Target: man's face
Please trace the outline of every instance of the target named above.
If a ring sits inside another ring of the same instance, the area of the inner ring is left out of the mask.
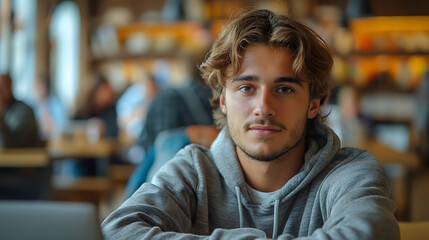
[[[305,128],[307,119],[313,118],[317,115],[320,103],[319,99],[310,100],[309,91],[309,83],[297,79],[292,69],[293,58],[288,50],[277,47],[271,47],[263,45],[250,45],[245,51],[240,72],[238,76],[227,80],[224,95],[221,96],[220,105],[227,118],[228,129],[237,149],[252,159],[264,161],[269,161],[277,159],[304,143]]]

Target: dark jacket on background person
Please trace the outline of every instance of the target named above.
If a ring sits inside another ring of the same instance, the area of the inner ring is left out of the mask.
[[[39,132],[33,111],[28,105],[20,101],[13,99],[9,106],[5,108],[2,116],[0,116],[0,149],[13,148],[38,148],[44,146],[43,142],[39,136]],[[48,199],[50,196],[50,178],[49,167],[5,167],[0,169],[0,199],[18,199],[33,200]]]
[[[148,110],[146,119],[140,136],[138,142],[146,151],[150,149],[159,133],[163,131],[183,127],[185,127],[196,124],[201,125],[213,125],[212,113],[213,109],[210,104],[211,92],[209,88],[203,87],[197,80],[191,79],[184,85],[179,88],[171,88],[161,91],[154,99],[151,103]]]
[[[5,110],[2,117],[0,115],[0,148],[30,148],[43,147],[43,143],[39,135],[39,132],[36,120],[33,111],[29,106],[22,102],[17,100],[13,100],[9,106]]]

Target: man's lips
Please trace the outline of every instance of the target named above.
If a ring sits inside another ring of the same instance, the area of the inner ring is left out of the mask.
[[[249,131],[250,131],[258,135],[271,135],[277,133],[281,131],[281,128],[273,126],[260,126],[256,125],[258,126],[253,126],[249,127]]]

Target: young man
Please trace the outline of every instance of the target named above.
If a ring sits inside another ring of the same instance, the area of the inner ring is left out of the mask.
[[[362,150],[349,148],[340,148],[340,141],[333,131],[323,124],[318,113],[320,105],[328,94],[332,59],[324,41],[309,28],[287,17],[278,15],[266,10],[256,10],[242,14],[223,28],[201,68],[204,77],[213,90],[213,104],[219,107],[214,117],[222,130],[209,149],[195,145],[187,146],[162,168],[150,183],[145,183],[121,207],[106,218],[102,225],[105,239],[296,239],[399,239],[399,230],[394,215],[395,205],[389,197],[390,193],[389,179],[382,167],[372,155]]]

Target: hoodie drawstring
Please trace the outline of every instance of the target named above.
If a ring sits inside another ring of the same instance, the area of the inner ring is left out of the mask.
[[[277,200],[279,199],[275,200],[274,211],[273,228],[273,232],[272,239],[276,239],[278,234],[278,212],[279,204],[279,200]]]
[[[237,197],[238,205],[239,216],[240,224],[240,228],[244,227],[243,226],[243,215],[241,199],[239,188],[238,186],[235,186],[236,193]]]
[[[274,209],[273,228],[273,232],[272,239],[276,239],[278,234],[278,215],[279,203],[279,199],[275,200]],[[241,199],[240,191],[238,186],[235,186],[236,193],[237,197],[238,207],[240,224],[240,228],[243,228],[243,213]]]

